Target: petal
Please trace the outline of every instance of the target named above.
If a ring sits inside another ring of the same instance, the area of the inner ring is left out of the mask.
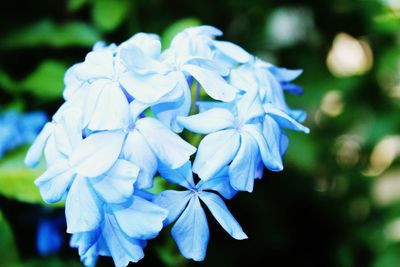
[[[153,118],[144,118],[139,120],[136,124],[136,128],[145,138],[152,150],[159,160],[169,167],[173,169],[177,168],[181,166],[189,160],[190,156],[196,152],[196,148],[191,145],[185,141],[178,135],[174,133],[157,120]]]
[[[264,105],[264,109],[266,113],[276,120],[280,127],[287,128],[292,130],[301,131],[305,133],[309,133],[310,132],[309,128],[306,127],[297,122],[297,121],[281,110],[276,108],[272,105],[268,103]]]
[[[73,233],[89,231],[96,229],[99,225],[102,220],[102,213],[101,208],[103,203],[97,196],[93,190],[87,178],[83,177],[77,176],[72,184],[67,196],[65,207],[65,211],[67,223],[67,233]]]
[[[280,139],[281,131],[277,123],[273,119],[268,116],[265,116],[264,123],[264,127],[263,134],[261,134],[261,129],[255,125],[247,125],[243,127],[243,130],[249,132],[251,135],[257,142],[259,149],[260,154],[264,164],[267,168],[273,171],[281,171],[283,168],[282,160],[280,152]]]
[[[202,191],[199,195],[200,199],[204,202],[209,209],[212,214],[224,229],[227,232],[234,238],[238,240],[242,240],[248,238],[246,234],[243,231],[240,225],[229,211],[224,202],[219,196],[213,193]]]
[[[97,95],[96,100],[89,100],[91,101],[95,101],[95,106],[92,113],[87,113],[84,115],[89,116],[88,121],[89,121],[88,128],[91,130],[107,130],[122,129],[128,126],[129,120],[129,109],[128,102],[123,92],[119,86],[118,83],[105,80],[104,82],[96,82],[97,86],[92,85],[90,93]]]
[[[68,161],[64,159],[65,160],[60,160],[50,166],[40,177],[35,180],[35,185],[39,188],[41,195],[43,199],[46,203],[54,203],[60,201],[63,197],[67,190],[71,184],[75,175],[68,164]]]
[[[173,222],[180,216],[187,205],[191,196],[192,195],[190,191],[181,191],[169,190],[165,190],[156,196],[153,202],[159,206],[168,210],[168,216],[164,223],[166,225],[167,225]]]
[[[158,170],[159,172],[161,177],[162,177],[168,181],[175,184],[180,185],[188,189],[195,188],[192,172],[192,166],[190,161],[186,162],[183,166],[176,169],[171,169],[166,166],[162,164],[161,163]]]
[[[137,74],[145,75],[148,74],[153,74],[157,73],[160,74],[164,74],[168,71],[168,67],[159,61],[155,59],[151,53],[156,51],[146,51],[142,50],[147,48],[145,47],[141,47],[130,44],[124,43],[120,51],[120,58],[123,65],[128,69],[135,72]],[[150,55],[147,55],[146,52],[150,52]]]
[[[200,204],[198,197],[192,197],[187,207],[173,227],[171,233],[180,251],[185,258],[192,259],[196,261],[200,261],[204,260],[208,243],[209,237],[209,230],[207,221],[206,216]]]
[[[240,136],[236,129],[227,129],[229,130],[224,130],[210,134],[204,137],[200,143],[193,166],[193,172],[197,173],[201,179],[209,179],[213,177],[223,168],[232,161],[239,147],[240,140]]]
[[[82,140],[82,113],[80,109],[73,107],[66,109],[61,118],[59,122],[55,123],[54,132],[54,136],[57,148],[60,152],[69,157],[74,147]]]
[[[100,241],[104,243],[107,247],[109,252],[109,256],[112,256],[114,263],[116,267],[123,267],[127,266],[131,262],[137,262],[144,257],[143,247],[145,246],[145,242],[141,240],[136,239],[128,237],[121,231],[115,218],[112,214],[106,214],[104,221],[104,227],[102,231]]]
[[[24,162],[27,166],[32,168],[37,166],[39,163],[41,156],[41,155],[49,137],[52,133],[55,126],[51,123],[46,123],[42,130],[33,143],[31,147],[30,147],[24,160]]]
[[[113,65],[114,67],[114,60],[113,51],[109,50],[96,50],[98,51],[93,51],[87,54],[86,59],[85,57],[85,62],[81,63],[75,65],[75,72],[79,79],[83,81],[105,78],[111,78],[114,73]]]
[[[245,191],[252,192],[254,183],[259,156],[259,151],[257,143],[255,139],[247,132],[242,132],[240,142],[240,147],[235,157],[229,167],[229,175],[231,184],[234,189],[241,191]]]
[[[269,69],[278,80],[281,81],[289,82],[294,80],[295,79],[303,73],[303,70],[301,69],[297,69],[293,70],[284,68],[277,67],[273,66],[275,67],[270,67]]]
[[[237,101],[236,106],[237,104],[238,119],[241,123],[242,124],[249,122],[251,122],[253,119],[260,118],[265,114],[262,105],[258,92],[254,92],[250,91],[246,93]]]
[[[119,81],[126,91],[132,96],[140,101],[144,103],[153,103],[157,102],[160,98],[170,92],[176,85],[176,81],[169,78],[163,75],[159,74],[148,74],[144,75],[138,74],[132,71],[128,71],[121,76]]]
[[[153,185],[153,178],[157,170],[158,165],[156,156],[155,155],[146,141],[143,135],[136,130],[133,130],[128,134],[124,144],[123,151],[123,156],[128,160],[138,166],[140,169],[137,181],[134,185],[141,189],[151,188]]]
[[[198,190],[211,190],[216,191],[221,194],[224,198],[229,199],[234,198],[232,197],[236,195],[237,191],[232,187],[230,183],[228,171],[228,167],[225,167],[216,175],[212,178],[208,180],[200,180],[198,184],[197,185]]]
[[[74,168],[77,173],[87,177],[96,177],[106,172],[115,162],[120,154],[123,142],[125,138],[125,133],[121,131],[105,131],[91,134],[87,138],[83,139],[74,151],[69,159],[70,166]]]
[[[226,109],[220,108],[214,108],[204,112],[194,115],[187,117],[178,117],[177,119],[180,124],[187,129],[193,132],[201,134],[207,134],[225,129],[234,127],[235,119],[230,111]]]
[[[139,32],[141,33],[137,33],[130,38],[126,41],[125,40],[124,44],[132,45],[140,48],[143,52],[146,55],[153,58],[157,58],[160,55],[161,47],[160,37],[158,35],[154,34],[149,34],[143,33]]]
[[[220,51],[224,54],[240,63],[245,63],[249,61],[250,59],[250,54],[244,50],[244,49],[237,45],[230,42],[224,41],[213,41],[213,45]]]
[[[226,102],[232,101],[235,97],[237,92],[236,88],[230,85],[219,75],[209,70],[190,64],[187,64],[182,67],[182,70],[188,73],[196,79],[201,85],[210,97],[215,98],[213,99],[220,100]]]
[[[139,167],[132,163],[128,161],[122,159],[118,159],[108,172],[104,175],[90,180],[91,184],[98,194],[105,202],[110,203],[116,204],[125,202],[133,193],[134,187],[134,182],[135,182],[139,172]]]
[[[132,238],[139,239],[148,239],[156,237],[163,226],[163,222],[166,218],[168,214],[168,211],[140,197],[136,196],[132,196],[132,201],[124,204],[116,205],[112,205],[111,209],[122,231],[127,235]]]

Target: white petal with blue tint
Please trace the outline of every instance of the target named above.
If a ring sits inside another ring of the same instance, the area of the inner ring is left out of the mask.
[[[50,203],[54,203],[60,201],[63,197],[71,184],[75,175],[68,164],[68,160],[60,160],[56,163],[51,165],[40,177],[35,180],[35,184],[39,189],[42,197],[45,202]]]
[[[281,127],[290,129],[292,130],[301,131],[305,133],[309,133],[309,128],[306,127],[302,125],[283,111],[277,108],[270,104],[265,104],[264,106],[265,112],[276,120]]]
[[[232,161],[239,147],[240,141],[240,135],[236,129],[227,129],[229,130],[224,130],[210,134],[203,138],[199,145],[198,151],[193,166],[193,172],[197,173],[201,179],[209,179],[213,177],[223,168]]]
[[[267,115],[264,121],[264,129],[263,133],[260,126],[252,125],[245,125],[242,129],[250,134],[257,142],[260,154],[264,164],[267,168],[273,171],[281,171],[283,168],[282,160],[280,152],[280,145],[279,140],[281,131],[277,123],[271,118],[267,118]]]
[[[137,181],[135,185],[141,189],[151,188],[153,185],[153,178],[157,170],[158,165],[156,155],[155,155],[146,141],[143,135],[136,130],[132,130],[134,131],[129,132],[126,138],[123,148],[123,156],[128,160],[137,165],[140,169]]]
[[[178,117],[177,119],[180,124],[187,129],[193,132],[201,134],[206,134],[214,132],[225,129],[234,127],[235,119],[230,111],[226,109],[218,108],[214,108],[204,112],[194,115],[187,117]]]
[[[188,161],[190,156],[196,151],[196,148],[189,144],[176,134],[174,133],[157,120],[153,118],[146,118],[139,120],[136,124],[136,128],[145,138],[154,153],[159,159],[161,161],[168,166],[173,169],[177,168],[181,166]]]
[[[215,100],[219,100],[227,102],[232,101],[235,97],[237,92],[236,88],[230,85],[219,75],[209,70],[190,64],[187,64],[183,66],[182,70],[188,73],[196,79],[201,85],[210,97],[214,98]]]
[[[54,126],[52,123],[46,123],[42,130],[32,145],[29,149],[25,158],[24,161],[25,164],[30,167],[36,167],[40,161],[41,155],[48,139],[52,132],[53,132]]]
[[[81,141],[81,142],[73,152],[69,160],[69,164],[73,167],[75,171],[83,176],[94,177],[99,176],[107,171],[116,161],[121,151],[123,142],[125,138],[125,133],[121,131],[105,131],[103,132],[93,133]]]
[[[155,196],[154,203],[163,208],[168,209],[168,216],[164,223],[166,225],[167,225],[173,222],[180,216],[187,205],[189,201],[192,194],[190,191],[180,191],[170,190],[166,190]]]
[[[213,41],[213,45],[220,51],[229,57],[235,60],[240,63],[245,63],[249,61],[250,59],[250,54],[247,52],[242,48],[230,42],[224,41]]]
[[[112,205],[111,209],[122,231],[127,235],[132,238],[139,239],[148,239],[153,238],[158,235],[163,226],[163,221],[167,218],[168,211],[142,198],[137,196],[133,196],[131,202],[126,203],[118,205]]]
[[[243,191],[253,192],[254,179],[256,175],[256,170],[258,162],[259,157],[259,150],[258,145],[255,139],[248,132],[242,132],[240,140],[241,140],[240,145],[238,152],[229,167],[229,175],[231,184],[234,189]]]
[[[208,243],[209,237],[209,230],[206,216],[200,204],[198,197],[193,197],[184,211],[173,227],[171,233],[180,251],[185,258],[192,259],[196,261],[200,261],[204,260]]]
[[[225,230],[228,233],[234,238],[240,240],[247,239],[247,235],[243,231],[239,224],[230,212],[226,206],[223,200],[217,195],[213,193],[203,191],[199,193],[200,199],[204,202],[209,209],[212,214],[219,223]]]
[[[122,159],[118,159],[108,172],[102,176],[90,179],[90,181],[96,191],[103,200],[108,203],[113,203],[113,204],[125,202],[133,193],[134,189],[134,184],[136,180],[139,173],[139,167],[132,163],[128,161]]]
[[[175,184],[180,185],[188,189],[194,188],[195,187],[193,179],[192,170],[192,166],[190,161],[189,161],[182,166],[176,169],[172,169],[162,164],[159,165],[159,169],[158,170],[161,176],[168,181]]]
[[[91,187],[91,186],[87,178],[83,177],[77,176],[74,181],[68,193],[65,206],[65,210],[67,223],[67,233],[73,233],[89,231],[93,230],[98,227],[102,220],[102,212],[101,208],[103,204]]]

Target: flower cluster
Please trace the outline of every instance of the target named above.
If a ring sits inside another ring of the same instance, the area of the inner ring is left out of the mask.
[[[175,36],[169,48],[162,51],[158,35],[139,33],[119,45],[98,43],[82,62],[71,67],[65,75],[64,103],[53,117],[52,122],[47,123],[27,154],[25,162],[30,166],[36,166],[43,152],[47,163],[47,170],[35,181],[44,200],[49,203],[65,200],[67,232],[72,234],[71,246],[78,248],[83,263],[88,266],[94,265],[99,255],[113,257],[116,266],[125,266],[142,258],[146,241],[155,237],[164,226],[175,222],[171,232],[183,257],[199,261],[204,259],[209,238],[207,218],[200,202],[204,203],[221,226],[235,239],[247,238],[241,227],[226,207],[223,198],[230,199],[239,191],[253,191],[254,180],[262,177],[264,166],[273,171],[282,171],[282,156],[288,145],[285,129],[309,132],[301,123],[305,117],[304,112],[290,109],[285,102],[284,91],[299,93],[302,89],[291,83],[302,71],[277,68],[253,56],[235,44],[214,39],[223,33],[210,25],[186,29]],[[155,195],[148,192],[157,173],[169,182],[184,187],[184,191],[167,190]],[[182,138],[184,129],[204,136],[197,149]]]
[[[0,159],[4,154],[4,153],[17,147],[23,145],[31,144],[34,140],[38,133],[45,123],[47,119],[45,114],[41,112],[34,112],[23,114],[12,110],[4,113],[0,115]]]

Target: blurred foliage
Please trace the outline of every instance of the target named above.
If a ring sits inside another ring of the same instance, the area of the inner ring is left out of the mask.
[[[400,137],[400,3],[395,0],[341,0],[323,1],[301,0],[248,0],[204,1],[152,0],[47,0],[31,1],[2,2],[0,31],[0,110],[17,109],[21,111],[44,110],[51,116],[62,102],[63,74],[68,66],[81,61],[96,41],[121,42],[140,30],[161,34],[163,47],[168,46],[174,34],[184,28],[204,23],[219,27],[225,34],[224,38],[239,44],[259,57],[285,67],[305,69],[298,82],[305,90],[303,97],[288,96],[287,100],[292,107],[304,109],[309,113],[305,124],[311,128],[311,135],[289,132],[290,144],[285,160],[286,170],[280,173],[265,172],[263,180],[258,182],[252,194],[240,194],[228,205],[249,236],[249,240],[238,242],[231,239],[211,221],[211,240],[204,266],[234,266],[255,265],[263,261],[265,266],[400,267]],[[0,162],[0,221],[0,266],[79,266],[77,252],[67,248],[67,243],[59,253],[50,257],[40,257],[35,250],[35,227],[39,217],[55,211],[43,204],[33,181],[41,171],[24,168],[22,160],[26,147],[8,153]],[[150,241],[145,258],[137,266],[198,266],[179,257],[176,247],[164,229],[159,239]],[[154,191],[159,191],[164,186],[162,180],[156,178]],[[98,266],[112,266],[111,259],[101,259]]]

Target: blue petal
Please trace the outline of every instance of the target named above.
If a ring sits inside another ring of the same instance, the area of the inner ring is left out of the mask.
[[[297,122],[297,121],[284,112],[282,110],[278,109],[270,104],[265,104],[264,107],[266,113],[276,120],[280,127],[287,128],[292,130],[301,131],[305,133],[309,133],[310,129],[306,127]]]
[[[192,197],[187,207],[173,227],[171,233],[180,251],[185,258],[192,259],[196,261],[200,261],[204,260],[208,243],[209,237],[209,230],[207,221],[206,216],[200,204],[198,197]]]
[[[57,222],[57,218],[52,218],[50,219],[44,219],[40,220],[37,233],[37,237],[36,242],[38,251],[41,256],[47,256],[55,253],[59,251],[62,245],[63,238],[60,232],[59,226]]]
[[[227,232],[234,238],[239,240],[248,239],[247,235],[243,231],[240,225],[229,211],[224,202],[219,196],[213,193],[203,191],[198,194],[200,198],[206,205],[215,218],[220,224],[224,229]]]
[[[196,79],[201,85],[210,97],[215,98],[213,99],[220,100],[226,102],[232,101],[235,97],[237,92],[236,88],[230,85],[219,75],[209,70],[190,64],[187,64],[182,67],[182,70],[188,73]]]
[[[81,110],[77,108],[72,107],[65,110],[59,122],[55,123],[54,132],[54,136],[56,145],[58,150],[66,156],[70,155],[73,149],[82,139],[82,114]]]
[[[160,122],[153,118],[144,118],[139,120],[136,124],[136,129],[145,137],[147,142],[160,161],[169,167],[173,169],[180,167],[188,161],[191,155],[195,153],[196,148],[191,145],[167,128]]]
[[[61,159],[55,163],[50,166],[40,177],[35,180],[35,184],[39,189],[42,197],[45,202],[50,203],[54,203],[60,201],[63,197],[71,184],[75,175],[68,164],[67,160],[63,160]]]
[[[250,91],[246,93],[236,102],[237,107],[238,119],[242,125],[243,124],[249,122],[257,118],[260,118],[265,114],[262,106],[261,101],[257,92],[252,92]]]
[[[231,162],[238,150],[240,141],[240,135],[236,129],[229,129],[210,134],[204,137],[200,143],[193,166],[193,172],[197,173],[201,179],[209,179],[213,177],[223,168]]]
[[[104,226],[101,235],[101,241],[107,246],[109,254],[113,259],[116,267],[123,267],[127,266],[131,262],[137,262],[144,257],[143,247],[146,245],[144,241],[132,238],[126,235],[121,231],[115,218],[112,214],[105,213]],[[108,252],[106,255],[108,256]]]
[[[83,140],[73,152],[69,160],[70,165],[75,169],[75,171],[83,176],[92,177],[96,177],[106,172],[116,161],[121,151],[123,142],[125,138],[125,133],[121,131],[106,131],[102,132],[93,133]]]
[[[245,63],[249,61],[250,59],[250,54],[247,52],[242,48],[230,42],[224,41],[213,41],[213,45],[220,51],[224,54],[240,63]]]
[[[77,176],[74,181],[68,193],[65,206],[65,210],[67,223],[67,233],[73,233],[89,231],[96,229],[102,221],[102,201],[98,198],[96,194],[93,190],[87,178]]]
[[[94,263],[97,259],[97,255],[91,255],[93,259],[89,259],[90,254],[94,254],[92,253],[98,251],[92,251],[97,249],[96,248],[100,236],[101,230],[99,227],[94,230],[92,231],[78,233],[74,233],[71,237],[70,243],[70,247],[77,248],[80,256],[85,258],[86,258],[85,265],[88,266],[87,262],[88,263]],[[88,250],[92,250],[90,253]]]
[[[127,203],[118,205],[112,205],[111,209],[122,231],[127,235],[132,238],[139,239],[148,239],[156,237],[163,226],[163,221],[167,218],[168,211],[142,198],[137,196],[133,196],[131,201]]]
[[[136,165],[140,168],[139,175],[137,181],[135,185],[141,189],[151,188],[153,184],[153,178],[157,170],[158,163],[155,155],[146,141],[143,135],[136,130],[133,130],[128,134],[124,144],[123,151],[123,157],[130,161]]]
[[[91,179],[89,180],[98,194],[104,201],[108,203],[112,203],[116,204],[125,202],[133,193],[134,185],[139,172],[139,167],[132,163],[126,160],[118,159],[108,172],[102,176]]]
[[[264,164],[267,168],[273,171],[281,171],[283,168],[282,160],[280,150],[280,139],[281,131],[277,123],[273,119],[268,116],[265,116],[263,134],[261,134],[261,127],[257,127],[256,125],[247,125],[243,127],[243,130],[248,132],[257,142],[259,149],[260,154]]]
[[[147,75],[137,74],[133,71],[129,71],[120,77],[120,82],[126,91],[132,96],[140,101],[144,103],[153,103],[157,102],[160,98],[170,92],[176,85],[176,81],[169,78],[163,75],[157,74],[145,74]]]
[[[217,174],[212,178],[208,180],[200,180],[198,184],[197,185],[198,190],[211,190],[216,191],[221,194],[224,198],[229,199],[234,198],[232,197],[236,195],[237,191],[232,187],[230,183],[228,171],[228,167],[225,167]]]
[[[221,130],[229,128],[233,128],[235,123],[235,119],[230,111],[220,108],[214,108],[204,112],[194,115],[187,117],[178,117],[177,119],[180,124],[187,129],[193,132],[201,134],[207,134]]]
[[[142,50],[144,54],[150,57],[155,58],[159,57],[161,49],[161,44],[159,36],[155,34],[138,33],[134,35],[129,39],[122,44],[127,45],[132,45],[138,47]]]
[[[233,160],[229,167],[229,174],[232,187],[237,190],[244,191],[252,192],[254,183],[254,179],[256,175],[256,170],[258,162],[259,157],[259,151],[257,143],[255,139],[247,132],[243,132],[241,135],[241,140],[240,147],[236,156]]]
[[[87,127],[91,130],[107,130],[122,129],[128,126],[129,120],[129,111],[128,102],[118,83],[108,80],[98,80],[91,85],[89,94],[91,95],[91,99],[86,102],[89,107],[88,101],[91,101],[93,106],[93,113],[86,112],[84,116],[88,116],[89,123]]]
[[[190,191],[180,191],[170,190],[166,190],[155,196],[154,203],[163,208],[168,209],[168,216],[164,223],[166,225],[167,225],[173,222],[180,216],[187,205],[192,194]]]
[[[186,163],[181,167],[176,169],[171,169],[164,165],[160,164],[159,168],[158,170],[161,176],[168,181],[175,184],[180,185],[188,189],[196,188],[195,187],[193,179],[191,162],[189,161]]]
[[[283,81],[288,82],[292,81],[302,74],[303,70],[300,69],[292,70],[284,68],[276,67],[272,67],[268,69],[276,76],[279,81]]]
[[[32,167],[36,167],[39,163],[43,150],[49,137],[53,131],[54,125],[51,123],[46,123],[42,130],[32,145],[29,149],[25,158],[24,162],[27,166]]]

